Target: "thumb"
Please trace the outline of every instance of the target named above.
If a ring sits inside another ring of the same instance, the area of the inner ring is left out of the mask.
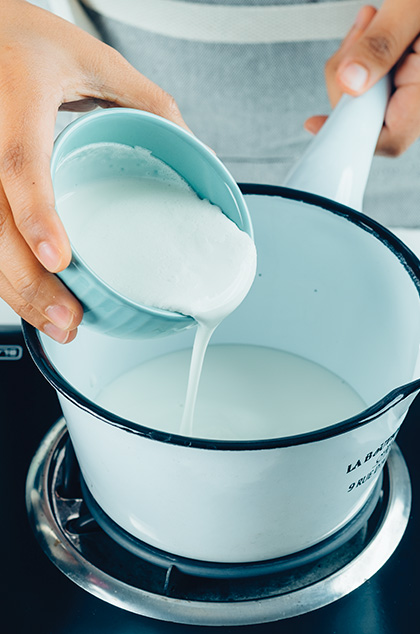
[[[420,3],[416,0],[385,0],[381,8],[373,18],[362,35],[351,45],[346,48],[341,58],[337,71],[336,78],[339,85],[343,91],[355,95],[363,93],[392,69],[419,33],[420,29]]]

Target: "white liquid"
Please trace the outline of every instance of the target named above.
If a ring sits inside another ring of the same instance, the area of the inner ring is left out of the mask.
[[[57,200],[57,207],[73,246],[89,266],[109,285],[126,297],[140,304],[179,312],[193,317],[198,323],[183,418],[182,433],[191,436],[196,397],[203,360],[209,339],[220,322],[237,307],[246,295],[255,277],[256,253],[253,241],[209,201],[201,200],[179,175],[144,149],[112,144],[96,144],[75,152],[59,169],[68,176],[75,169],[77,186],[70,193]],[[101,168],[101,177],[90,178],[98,164]],[[85,179],[79,175],[88,174]]]
[[[313,431],[341,421],[363,411],[365,404],[356,392],[339,377],[319,365],[295,355],[265,347],[242,345],[217,345],[208,348],[201,378],[194,418],[193,437],[224,440],[250,440],[282,437]],[[95,400],[108,410],[145,426],[175,434],[182,433],[181,422],[185,399],[185,386],[188,375],[190,354],[189,350],[181,350],[151,360],[120,376],[102,390]]]

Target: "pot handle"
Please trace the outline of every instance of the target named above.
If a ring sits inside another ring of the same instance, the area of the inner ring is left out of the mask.
[[[379,134],[383,124],[385,111],[390,93],[390,82],[387,75],[361,96],[355,97],[346,94],[342,96],[338,104],[321,129],[312,141],[300,160],[286,179],[285,186],[324,196],[361,211],[364,193]]]

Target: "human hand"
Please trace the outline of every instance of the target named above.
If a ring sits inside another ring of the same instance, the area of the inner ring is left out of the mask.
[[[326,64],[326,78],[328,94],[332,105],[335,106],[344,91],[352,95],[362,94],[384,75],[390,72],[393,84],[393,89],[385,115],[384,125],[378,140],[376,154],[395,157],[403,153],[420,135],[420,0],[385,0],[379,11],[368,5],[361,9],[352,28],[347,35],[340,48]],[[305,121],[305,128],[316,135],[327,118],[326,116],[314,116]]]
[[[82,308],[75,298],[53,273],[63,270],[70,263],[71,253],[69,241],[56,211],[50,172],[50,160],[53,144],[55,120],[59,108],[82,111],[97,107],[121,106],[142,109],[162,116],[188,129],[172,97],[137,71],[116,51],[68,22],[23,0],[2,0],[0,4],[0,295],[19,315],[57,341],[64,344],[73,340],[82,317]]]

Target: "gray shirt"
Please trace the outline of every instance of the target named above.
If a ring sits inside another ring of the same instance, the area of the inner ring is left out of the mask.
[[[140,71],[174,96],[187,123],[196,135],[213,149],[239,182],[282,184],[286,176],[303,152],[311,137],[303,128],[304,119],[312,115],[330,112],[324,77],[324,63],[338,48],[341,39],[308,39],[296,42],[241,43],[212,42],[169,36],[132,25],[125,15],[118,20],[86,7],[87,12],[105,42],[116,48]],[[387,226],[420,227],[420,146],[418,140],[398,159],[375,157],[364,201],[364,211]],[[184,4],[227,5],[239,7],[245,5],[281,5],[310,4],[305,0],[184,0]]]

